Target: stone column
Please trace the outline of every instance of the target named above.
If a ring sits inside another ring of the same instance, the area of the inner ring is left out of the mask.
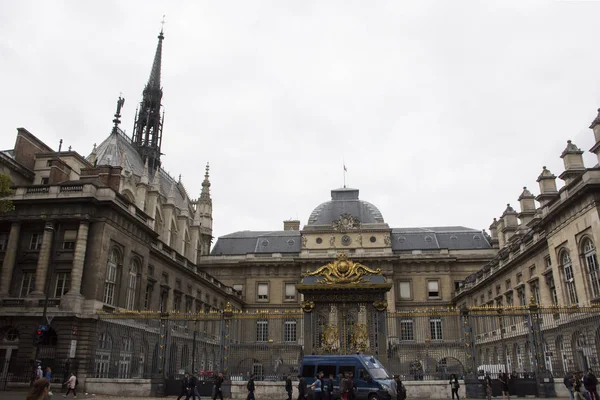
[[[0,280],[0,297],[9,297],[10,285],[15,264],[18,246],[21,224],[18,222],[12,222],[11,228],[8,240],[7,247],[2,266],[2,270]]]
[[[89,227],[89,221],[81,221],[78,230],[72,267],[71,270],[71,279],[69,292],[62,297],[60,304],[60,308],[64,310],[68,310],[79,313],[81,310],[84,298],[81,293],[81,287],[84,264],[87,247],[87,243]]]
[[[43,238],[38,260],[35,279],[35,286],[34,291],[30,294],[33,296],[43,297],[46,285],[47,274],[51,256],[52,247],[52,243],[54,235],[54,223],[50,222],[47,222],[44,228]]]
[[[87,244],[89,225],[89,221],[81,221],[78,230],[71,275],[70,293],[77,294],[81,294],[81,285],[85,259]]]

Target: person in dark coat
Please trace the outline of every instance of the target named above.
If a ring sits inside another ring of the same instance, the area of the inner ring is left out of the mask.
[[[569,373],[567,373],[564,378],[563,382],[565,386],[569,392],[570,396],[570,400],[574,400],[574,396],[573,389],[574,381],[573,374]]]
[[[248,393],[247,400],[255,400],[255,394],[254,396],[255,388],[254,376],[255,375],[251,374],[248,381],[247,386]]]
[[[181,392],[177,400],[179,400],[183,397],[189,398],[188,393],[188,389],[192,389],[190,377],[188,373],[185,373],[183,378],[181,382]]]
[[[509,378],[508,373],[504,372],[500,374],[499,379],[499,380],[501,384],[502,396],[503,400],[510,400],[509,382]]]
[[[326,389],[326,399],[329,400],[334,400],[333,394],[334,388],[334,375],[332,374],[330,374],[327,382]]]
[[[457,376],[454,373],[451,377],[449,384],[450,384],[451,388],[452,399],[457,398],[455,399],[460,400],[459,393],[459,389],[460,387]]]
[[[224,380],[222,372],[219,372],[215,379],[215,385],[214,389],[213,400],[217,400],[217,396],[222,400],[223,400],[222,385]]]
[[[299,381],[298,382],[298,400],[304,400],[308,397],[308,393],[307,386],[305,379],[303,378],[301,374],[299,374],[298,377]]]
[[[286,391],[288,396],[288,400],[292,400],[292,394],[293,390],[291,376],[289,375],[287,375],[285,383],[285,389]]]
[[[598,381],[596,377],[593,373],[592,369],[589,369],[587,373],[583,378],[583,384],[586,390],[589,392],[590,400],[599,400],[597,389],[597,387]]]

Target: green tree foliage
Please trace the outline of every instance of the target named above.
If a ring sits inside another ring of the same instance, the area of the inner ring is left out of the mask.
[[[10,178],[7,174],[0,174],[0,213],[5,213],[14,210],[14,206],[12,200],[5,198],[10,196],[15,192],[11,188],[12,182]]]

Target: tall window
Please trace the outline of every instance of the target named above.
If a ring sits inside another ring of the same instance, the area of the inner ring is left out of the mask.
[[[22,278],[21,285],[19,293],[21,298],[27,297],[34,289],[35,285],[35,273],[33,272],[24,272]]]
[[[442,340],[443,336],[442,335],[442,321],[440,317],[431,317],[430,320],[431,340]]]
[[[541,300],[540,295],[539,285],[537,281],[530,283],[530,289],[533,296],[537,304],[541,304]]]
[[[153,290],[153,286],[152,284],[148,284],[146,287],[145,295],[144,300],[144,308],[145,310],[149,310],[151,306],[151,299]]]
[[[586,238],[582,245],[583,256],[585,260],[591,292],[593,298],[600,298],[600,274],[598,262],[595,247],[592,241],[588,238]]]
[[[126,309],[133,310],[136,306],[136,297],[138,282],[138,276],[140,272],[140,261],[136,258],[132,258],[128,278],[127,294],[126,303]]]
[[[287,320],[289,321],[285,321],[284,328],[284,342],[296,342],[297,338],[297,325],[296,321],[292,320]]]
[[[296,291],[295,284],[291,283],[286,283],[285,286],[285,300],[295,300],[296,298]]]
[[[110,363],[110,358],[112,347],[112,337],[106,331],[100,334],[96,353],[95,368],[95,378],[107,378],[109,373]]]
[[[119,266],[120,255],[119,251],[115,247],[110,251],[109,255],[105,280],[104,293],[103,302],[110,305],[115,305],[115,299],[116,283],[118,264]]]
[[[410,281],[400,281],[399,284],[399,293],[400,299],[411,299],[411,290]]]
[[[438,298],[440,297],[439,286],[439,281],[435,280],[429,280],[428,283],[428,297],[431,298]]]
[[[60,272],[56,274],[56,282],[54,294],[54,298],[60,298],[69,291],[70,283],[70,272]]]
[[[268,295],[269,287],[268,283],[258,283],[257,288],[257,299],[265,301],[268,300]]]
[[[525,290],[523,287],[519,287],[521,288],[517,289],[517,293],[519,301],[519,304],[522,306],[526,306],[527,304],[525,292]]]
[[[74,250],[75,248],[75,243],[77,234],[77,230],[65,230],[63,239],[62,248],[64,250]]]
[[[405,318],[400,321],[400,326],[401,340],[406,341],[410,341],[414,340],[413,321],[413,320],[409,318]]]
[[[258,320],[257,323],[257,342],[267,342],[268,340],[268,321],[266,320]]]
[[[42,234],[34,233],[31,237],[29,247],[30,250],[39,250],[41,249],[42,241]]]
[[[554,278],[553,276],[549,276],[547,279],[548,290],[549,290],[551,300],[552,299],[552,304],[556,305],[558,304],[558,300],[556,287],[555,283]]]
[[[573,272],[573,268],[569,253],[565,250],[562,254],[561,259],[564,276],[568,298],[570,304],[578,304],[578,298],[575,285]]]
[[[118,378],[122,379],[126,379],[131,377],[131,365],[133,352],[132,351],[133,347],[133,343],[131,338],[127,337],[123,337],[121,345],[119,361],[118,368]]]

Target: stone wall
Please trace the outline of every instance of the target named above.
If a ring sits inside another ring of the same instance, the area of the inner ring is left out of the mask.
[[[97,395],[97,394],[120,396],[134,396],[147,397],[151,395],[151,379],[118,379],[96,378],[87,378],[85,385],[85,393]]]

